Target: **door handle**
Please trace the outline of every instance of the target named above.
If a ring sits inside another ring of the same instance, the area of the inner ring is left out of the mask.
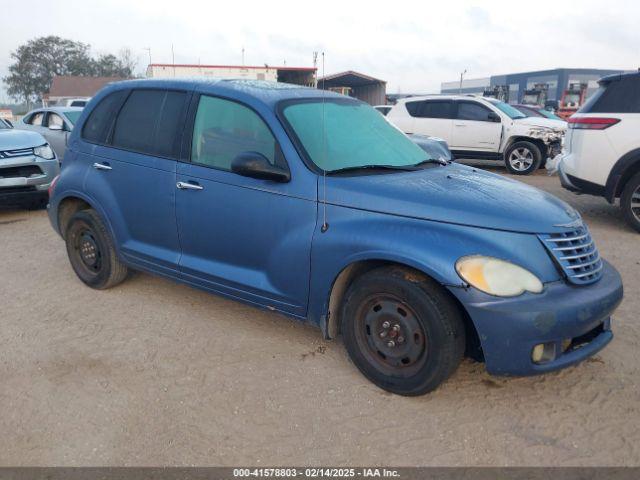
[[[205,188],[204,187],[196,183],[186,182],[177,182],[177,184],[176,185],[178,189],[195,190],[202,190]]]
[[[93,168],[97,169],[98,170],[106,170],[104,171],[112,170],[112,167],[107,164],[103,163],[97,163],[97,162],[93,164]]]
[[[467,126],[466,124],[456,123],[453,125],[463,127]]]

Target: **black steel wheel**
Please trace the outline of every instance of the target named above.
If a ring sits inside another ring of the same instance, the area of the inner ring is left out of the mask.
[[[434,281],[413,271],[395,267],[386,267],[373,270],[356,279],[348,289],[342,308],[342,330],[346,347],[351,359],[364,375],[381,388],[402,395],[421,395],[434,389],[454,372],[462,358],[465,346],[465,335],[463,321],[457,306],[444,289]]]
[[[71,265],[78,277],[87,285],[96,289],[105,289],[116,285],[125,279],[128,271],[126,266],[119,260],[111,238],[102,221],[94,210],[83,210],[74,214],[69,221],[65,235],[66,246]]]

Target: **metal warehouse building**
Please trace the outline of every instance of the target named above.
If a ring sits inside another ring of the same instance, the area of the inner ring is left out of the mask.
[[[560,100],[565,89],[569,88],[571,84],[587,84],[587,97],[598,87],[597,80],[606,75],[623,72],[622,70],[604,69],[589,69],[557,68],[557,69],[498,75],[484,78],[463,80],[462,84],[458,81],[445,82],[441,84],[441,93],[455,94],[459,93],[476,94],[482,95],[486,90],[501,88],[508,92],[508,103],[522,103],[525,91],[534,89],[538,86],[546,86],[547,100],[554,101]]]

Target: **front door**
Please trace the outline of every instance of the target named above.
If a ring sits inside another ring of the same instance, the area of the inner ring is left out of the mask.
[[[225,295],[301,316],[305,314],[308,296],[311,242],[317,215],[316,201],[295,194],[295,175],[288,184],[246,177],[231,172],[231,163],[238,154],[249,151],[262,153],[272,164],[288,168],[280,147],[270,128],[254,110],[236,101],[202,95],[199,100],[193,123],[190,163],[178,164],[176,196],[178,229],[182,251],[180,269],[186,280]]]
[[[502,124],[494,119],[499,117],[487,107],[477,102],[471,101],[458,101],[456,113],[453,122],[452,139],[449,146],[453,150],[497,152],[499,148],[502,130]]]

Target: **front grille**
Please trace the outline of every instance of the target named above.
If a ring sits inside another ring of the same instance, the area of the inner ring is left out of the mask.
[[[0,151],[0,158],[10,158],[33,155],[33,148],[23,148],[25,149],[8,150],[4,151]]]
[[[573,230],[561,233],[539,235],[542,242],[555,260],[570,283],[581,285],[589,284],[598,281],[602,274],[603,264],[596,247],[586,226],[583,225]]]
[[[10,167],[4,168],[0,168],[0,178],[12,178],[27,177],[35,176],[43,174],[42,170],[36,165],[25,165],[23,166]]]

